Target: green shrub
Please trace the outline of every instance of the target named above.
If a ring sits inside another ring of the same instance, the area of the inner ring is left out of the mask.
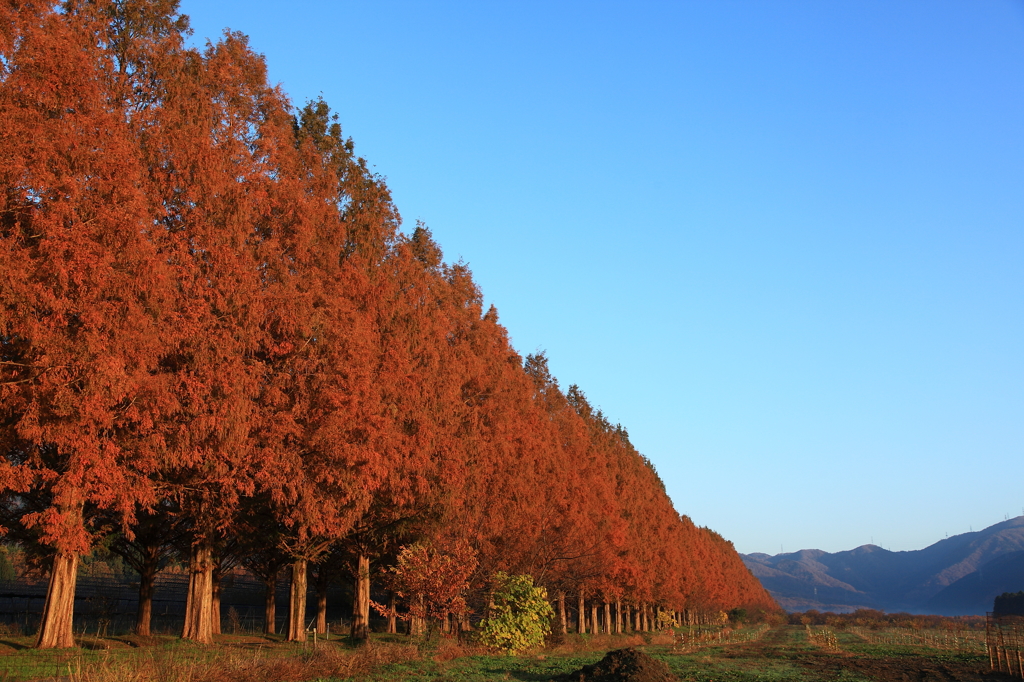
[[[659,631],[672,631],[678,624],[673,616],[668,611],[659,611],[655,624],[655,629]]]
[[[479,640],[483,643],[511,655],[541,645],[549,631],[554,612],[547,600],[546,588],[533,586],[533,577],[526,575],[508,575],[500,571],[494,578],[495,588],[488,617],[481,623]]]

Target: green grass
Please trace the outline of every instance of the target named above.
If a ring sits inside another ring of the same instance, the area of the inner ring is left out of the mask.
[[[368,677],[359,677],[358,681],[371,680],[375,682],[425,680],[429,682],[490,682],[498,680],[529,682],[542,682],[560,674],[571,672],[601,659],[606,652],[598,651],[589,653],[514,657],[500,656],[472,656],[441,663],[430,660],[422,660],[384,666]],[[730,646],[709,646],[690,653],[674,653],[669,646],[645,646],[645,651],[654,657],[665,662],[680,679],[689,682],[810,682],[807,673],[798,664],[785,660],[748,659],[727,657]],[[840,682],[865,682],[866,678],[848,675]],[[326,678],[323,682],[354,682],[355,678]],[[808,650],[808,646],[793,642],[793,652]],[[801,638],[802,633],[796,632],[796,639]]]
[[[666,662],[670,668],[681,680],[697,682],[787,682],[800,680],[806,682],[806,675],[798,666],[786,661],[744,660],[717,658],[713,656],[670,656],[655,656]]]
[[[423,680],[438,682],[490,682],[496,680],[545,681],[556,675],[576,670],[585,665],[593,663],[600,659],[604,652],[597,652],[584,656],[533,657],[488,656],[484,655],[470,656],[446,662],[438,662],[427,659],[383,666],[369,676],[354,678],[326,678],[323,682],[347,682],[354,680],[380,682],[386,681]]]
[[[986,653],[960,651],[941,649],[915,644],[870,643],[851,633],[841,633],[840,638],[840,648],[844,651],[859,655],[878,658],[882,657],[901,658],[921,657],[938,661],[979,662],[987,663],[988,659]]]

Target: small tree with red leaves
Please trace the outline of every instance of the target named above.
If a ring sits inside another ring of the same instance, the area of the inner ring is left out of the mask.
[[[466,541],[458,541],[446,547],[423,541],[404,547],[398,553],[396,565],[389,569],[388,583],[408,611],[402,619],[437,620],[443,621],[451,616],[459,617],[468,612],[466,594],[469,589],[469,579],[477,567],[476,554]],[[382,614],[389,614],[391,609],[375,603],[373,608]]]

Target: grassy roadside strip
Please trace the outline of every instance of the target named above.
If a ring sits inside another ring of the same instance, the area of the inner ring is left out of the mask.
[[[446,639],[415,641],[400,635],[374,635],[370,644],[358,648],[343,640],[304,646],[257,636],[222,636],[214,646],[191,645],[172,637],[151,639],[150,646],[133,648],[119,638],[81,642],[92,647],[58,652],[27,649],[11,651],[11,644],[24,646],[31,641],[15,642],[3,637],[0,647],[7,646],[8,653],[0,656],[0,682],[55,679],[65,682],[233,682],[247,680],[266,682],[485,682],[512,680],[541,682],[600,660],[608,650],[635,645],[662,661],[684,682],[808,682],[815,679],[830,682],[861,682],[871,679],[897,682],[902,676],[925,668],[949,666],[975,674],[987,671],[987,664],[979,655],[932,648],[869,642],[856,633],[841,631],[834,633],[841,650],[829,650],[814,643],[803,625],[735,631],[732,643],[708,643],[696,649],[679,651],[671,634],[620,635],[569,635],[540,652],[518,657],[495,655],[475,646]],[[844,670],[852,663],[857,670]]]

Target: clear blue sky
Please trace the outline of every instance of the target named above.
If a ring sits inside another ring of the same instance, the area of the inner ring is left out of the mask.
[[[407,226],[424,219],[451,260],[464,258],[522,354],[544,348],[563,387],[576,382],[656,465],[679,511],[731,539],[740,551],[843,550],[871,542],[896,550],[919,549],[945,536],[986,526],[1024,511],[1024,1],[599,2],[493,1],[452,2],[185,0],[198,43],[228,28],[246,33],[268,62],[269,74],[299,104],[322,93],[363,156],[386,178]]]

